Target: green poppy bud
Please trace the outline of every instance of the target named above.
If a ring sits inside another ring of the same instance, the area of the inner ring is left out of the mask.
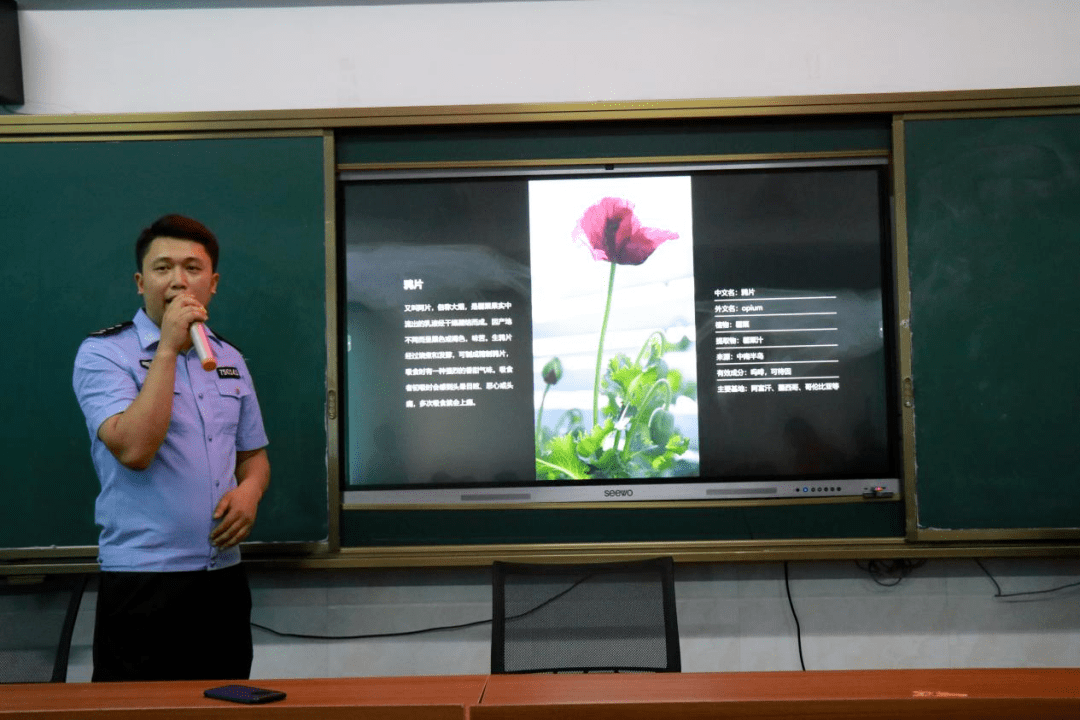
[[[651,413],[649,424],[649,432],[651,441],[656,445],[665,446],[675,430],[675,419],[673,414],[664,408],[657,408]]]
[[[556,384],[561,379],[563,372],[561,362],[557,357],[553,357],[542,369],[542,378],[548,386]]]

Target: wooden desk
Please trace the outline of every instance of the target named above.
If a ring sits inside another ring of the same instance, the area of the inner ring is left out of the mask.
[[[959,718],[1019,719],[1080,717],[1080,670],[1072,669],[928,670],[615,675],[491,675],[481,704],[472,711],[471,720],[576,720],[606,720],[740,718],[787,720],[791,718],[871,718],[875,720]]]
[[[0,720],[46,719],[51,720],[249,720],[407,720],[613,720],[736,718],[759,720],[866,718],[871,720],[969,718],[997,720],[1080,718],[1080,669],[979,669],[971,670],[936,670],[588,675],[525,675],[259,680],[248,684],[283,690],[289,695],[283,702],[249,706],[206,699],[201,693],[214,682],[0,685]]]
[[[244,684],[281,690],[288,694],[285,700],[263,705],[244,705],[203,698],[204,689],[228,683],[199,681],[135,683],[93,683],[0,685],[0,720],[39,718],[102,720],[210,720],[217,718],[252,720],[266,718],[270,720],[463,720],[468,717],[468,709],[480,702],[487,676],[438,676],[428,677],[256,680]]]

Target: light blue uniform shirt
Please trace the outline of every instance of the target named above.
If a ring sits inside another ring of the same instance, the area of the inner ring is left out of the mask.
[[[226,568],[240,562],[239,546],[219,552],[208,539],[214,526],[213,511],[223,495],[235,487],[236,452],[260,449],[268,443],[248,368],[238,350],[208,332],[218,363],[217,371],[204,371],[194,349],[177,357],[172,412],[168,433],[149,468],[140,472],[123,466],[98,437],[98,429],[106,419],[126,410],[141,390],[160,338],[160,328],[140,309],[131,323],[86,337],[77,353],[72,383],[90,432],[92,459],[102,487],[95,508],[96,523],[100,526],[99,561],[104,571],[189,571]]]

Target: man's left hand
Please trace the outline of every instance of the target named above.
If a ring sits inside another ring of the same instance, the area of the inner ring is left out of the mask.
[[[224,495],[215,509],[213,519],[219,522],[211,534],[210,539],[214,546],[222,550],[233,547],[247,538],[253,527],[262,493],[254,484],[241,483],[240,485]]]

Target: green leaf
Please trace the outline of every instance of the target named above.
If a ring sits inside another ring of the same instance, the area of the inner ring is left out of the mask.
[[[610,373],[610,377],[613,383],[617,385],[625,393],[630,391],[635,381],[640,376],[641,372],[640,367],[632,366],[624,366],[614,370]]]
[[[537,459],[538,475],[543,467],[543,473],[547,479],[559,479],[550,477],[550,473],[554,472],[570,479],[584,479],[588,477],[588,467],[577,455],[574,439],[569,435],[563,435],[552,440],[549,444],[550,453],[544,457]]]
[[[578,442],[577,449],[577,453],[580,457],[589,458],[596,456],[601,450],[603,445],[604,439],[613,431],[614,427],[613,421],[609,417],[603,425],[596,425],[589,434],[581,438]]]
[[[615,477],[625,475],[621,471],[621,465],[618,452],[614,448],[606,450],[595,463],[600,470],[603,477]]]
[[[608,402],[602,409],[602,414],[607,418],[604,423],[612,423],[614,418],[619,414],[620,408],[617,402],[617,397],[614,393],[606,395]]]
[[[670,369],[666,376],[671,389],[673,399],[679,395],[683,380],[683,376],[682,372],[676,369]]]
[[[669,438],[666,445],[666,449],[676,455],[680,455],[686,452],[689,448],[690,440],[676,433]]]
[[[670,453],[664,453],[652,459],[651,463],[652,469],[659,473],[669,469],[674,466],[674,456]]]
[[[628,395],[630,402],[644,411],[647,398],[655,407],[655,397],[662,403],[665,398],[662,394],[653,393],[652,399],[649,396],[658,378],[657,374],[655,369],[651,369],[639,375],[629,390]]]

